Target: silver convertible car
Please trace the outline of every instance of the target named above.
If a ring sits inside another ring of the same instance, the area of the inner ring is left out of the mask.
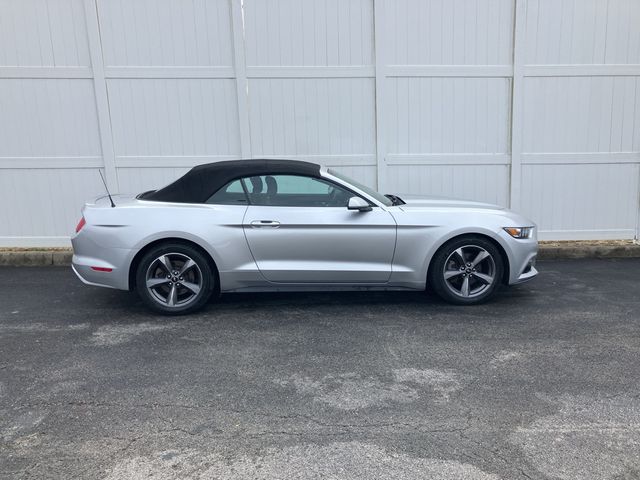
[[[537,249],[536,228],[532,222],[511,211],[494,205],[439,198],[414,198],[383,195],[335,171],[312,163],[288,160],[241,160],[199,165],[166,187],[134,196],[103,196],[86,205],[72,241],[74,251],[72,269],[85,284],[137,291],[146,305],[163,314],[185,314],[201,308],[215,292],[383,289],[392,290],[423,290],[428,286],[447,302],[464,305],[481,303],[494,295],[501,284],[515,284],[534,278]]]

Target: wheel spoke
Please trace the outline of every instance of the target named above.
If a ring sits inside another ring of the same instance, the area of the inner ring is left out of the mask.
[[[184,264],[180,270],[179,273],[179,275],[183,275],[185,272],[197,264],[193,261],[193,260],[189,258]]]
[[[166,278],[149,278],[151,279],[147,279],[146,284],[148,288],[154,288],[160,285],[167,283],[169,280]]]
[[[462,296],[467,297],[468,297],[470,293],[469,288],[469,278],[470,277],[466,276],[463,281],[460,292]]]
[[[454,253],[458,256],[458,260],[461,266],[466,264],[465,256],[464,258],[464,253],[462,248],[457,248]]]
[[[475,267],[486,258],[490,256],[490,254],[485,250],[481,250],[476,256],[472,262],[472,267]]]
[[[464,272],[460,270],[446,270],[444,274],[445,281],[446,280],[448,280],[457,276],[461,275]]]
[[[173,270],[173,268],[170,260],[168,256],[164,255],[158,259],[163,268],[170,274],[172,274]]]
[[[189,282],[181,282],[181,285],[190,290],[193,294],[197,295],[200,291],[200,286],[197,284]]]
[[[477,278],[482,282],[487,285],[491,285],[493,283],[494,277],[491,276],[483,273],[477,272],[473,272],[473,276]]]
[[[177,299],[177,288],[175,284],[172,284],[171,287],[169,294],[167,298],[167,304],[170,306],[175,306]]]

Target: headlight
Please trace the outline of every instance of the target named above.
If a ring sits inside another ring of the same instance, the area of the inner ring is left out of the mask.
[[[534,227],[504,227],[504,230],[508,233],[513,237],[519,239],[527,239],[532,237]]]

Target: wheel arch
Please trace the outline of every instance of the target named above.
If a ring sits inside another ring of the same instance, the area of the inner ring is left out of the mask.
[[[442,240],[438,245],[434,247],[430,256],[425,278],[428,285],[428,280],[429,272],[431,271],[433,262],[437,252],[439,251],[449,243],[464,237],[478,237],[490,242],[497,248],[503,262],[503,273],[501,281],[504,284],[508,284],[510,276],[510,260],[506,250],[502,244],[494,237],[486,233],[475,231],[465,231]]]
[[[220,287],[220,277],[217,265],[213,257],[209,251],[197,242],[192,240],[179,237],[165,237],[150,241],[137,251],[130,263],[128,275],[128,280],[129,290],[132,291],[136,289],[136,272],[141,260],[148,251],[164,243],[176,243],[186,245],[199,250],[206,258],[216,278],[216,292]]]

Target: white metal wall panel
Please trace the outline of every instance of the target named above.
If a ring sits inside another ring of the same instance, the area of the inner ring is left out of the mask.
[[[93,86],[90,80],[80,79],[0,79],[0,104],[5,112],[11,112],[11,115],[0,115],[0,157],[37,157],[45,159],[51,157],[53,163],[58,157],[69,158],[101,155],[95,106]]]
[[[256,157],[289,156],[349,156],[348,161],[374,161],[375,145],[374,83],[372,79],[348,78],[327,79],[319,78],[289,79],[251,79],[249,84],[250,96],[251,153]]]
[[[58,67],[90,65],[86,28],[82,0],[59,0],[55,2],[48,2],[40,0],[0,0],[0,66],[54,66]]]
[[[292,66],[334,66],[373,65],[373,1],[367,0],[244,0],[246,34],[247,65]]]
[[[13,1],[2,0],[0,4],[0,245],[52,245],[67,244],[70,230],[77,221],[82,202],[97,191],[99,179],[96,168],[102,165],[101,149],[82,0],[60,0],[54,3],[35,0]]]
[[[239,156],[238,117],[234,81],[226,79],[114,79],[108,81],[108,87],[116,164],[126,163],[129,167],[135,158],[144,164],[150,156],[153,162],[159,157],[178,157],[179,161],[188,157],[214,157],[220,155]]]
[[[522,148],[521,209],[541,225],[540,238],[632,238],[638,234],[640,176],[638,172],[640,161],[640,28],[640,3],[634,0],[585,0],[578,3],[571,0],[527,0],[524,40],[524,75],[522,93]]]
[[[640,126],[640,77],[624,76],[615,77],[607,76],[566,77],[534,77],[525,79],[525,95],[523,145],[524,151],[528,153],[545,152],[549,153],[594,152],[640,152],[640,135],[637,131]]]
[[[376,171],[375,167],[367,166],[348,165],[346,166],[334,166],[330,168],[337,171],[352,178],[357,179],[360,183],[371,186],[375,187],[376,183]]]
[[[286,157],[318,161],[386,191],[457,196],[517,207],[541,225],[541,238],[631,238],[638,235],[640,219],[640,8],[638,0],[157,0],[0,0],[0,206],[0,245],[66,244],[83,200],[103,192],[96,169],[103,168],[113,192],[137,192],[168,183],[191,166],[202,162],[247,157]]]
[[[508,65],[512,62],[513,16],[514,1],[508,0],[429,0],[394,0],[386,2],[386,16],[385,45],[389,52],[389,63],[393,65]]]
[[[509,204],[509,172],[511,83],[508,77],[511,71],[514,1],[480,0],[476,2],[441,0],[426,2],[418,0],[383,1],[383,11],[387,19],[381,38],[382,60],[385,65],[384,98],[384,149],[382,171],[386,190],[409,194],[427,193],[490,201],[505,205]]]
[[[115,160],[119,191],[129,193],[167,183],[186,167],[223,159],[240,158],[239,115],[233,64],[233,47],[231,23],[231,3],[227,0],[98,0],[98,11]]]
[[[509,113],[510,81],[505,78],[470,78],[413,77],[409,78],[392,78],[387,81],[387,94],[389,98],[387,138],[389,152],[393,154],[409,154],[417,156],[436,153],[495,154],[507,154],[509,150]]]
[[[527,13],[526,18],[525,60],[527,64],[548,64],[552,65],[589,64],[640,64],[640,3],[636,0],[579,0],[528,0],[526,6]]]
[[[538,220],[543,236],[556,239],[596,238],[607,239],[633,238],[636,227],[637,211],[627,206],[635,205],[639,198],[638,183],[640,173],[639,164],[547,164],[543,165],[523,165],[523,174],[527,181],[523,183],[523,195],[525,199],[522,213]]]
[[[375,149],[376,134],[375,113],[375,88],[373,62],[373,4],[371,0],[340,1],[336,0],[246,0],[244,4],[246,32],[249,120],[251,136],[251,153],[253,157],[291,157],[321,162],[326,165],[354,169],[362,181],[371,185],[376,184]]]
[[[507,165],[451,165],[443,164],[426,166],[422,165],[398,165],[388,169],[389,182],[397,187],[397,191],[422,193],[427,191],[431,195],[451,197],[451,192],[456,192],[456,197],[470,199],[502,205],[508,204],[509,191],[508,189],[509,169]],[[426,169],[429,174],[424,174]]]
[[[8,169],[2,169],[0,176],[0,200],[3,206],[0,210],[1,242],[9,244],[9,238],[20,238],[19,246],[34,246],[39,245],[54,246],[63,245],[68,242],[69,233],[76,225],[80,217],[80,209],[84,201],[101,191],[101,181],[96,169],[83,168],[73,169],[69,168],[61,169]]]
[[[176,179],[185,174],[189,169],[188,167],[143,168],[137,167],[118,168],[120,190],[123,191],[140,193],[150,190],[159,188],[172,182]]]
[[[98,0],[101,32],[105,65],[110,66],[177,66],[232,66],[230,18],[230,3],[226,0]]]

